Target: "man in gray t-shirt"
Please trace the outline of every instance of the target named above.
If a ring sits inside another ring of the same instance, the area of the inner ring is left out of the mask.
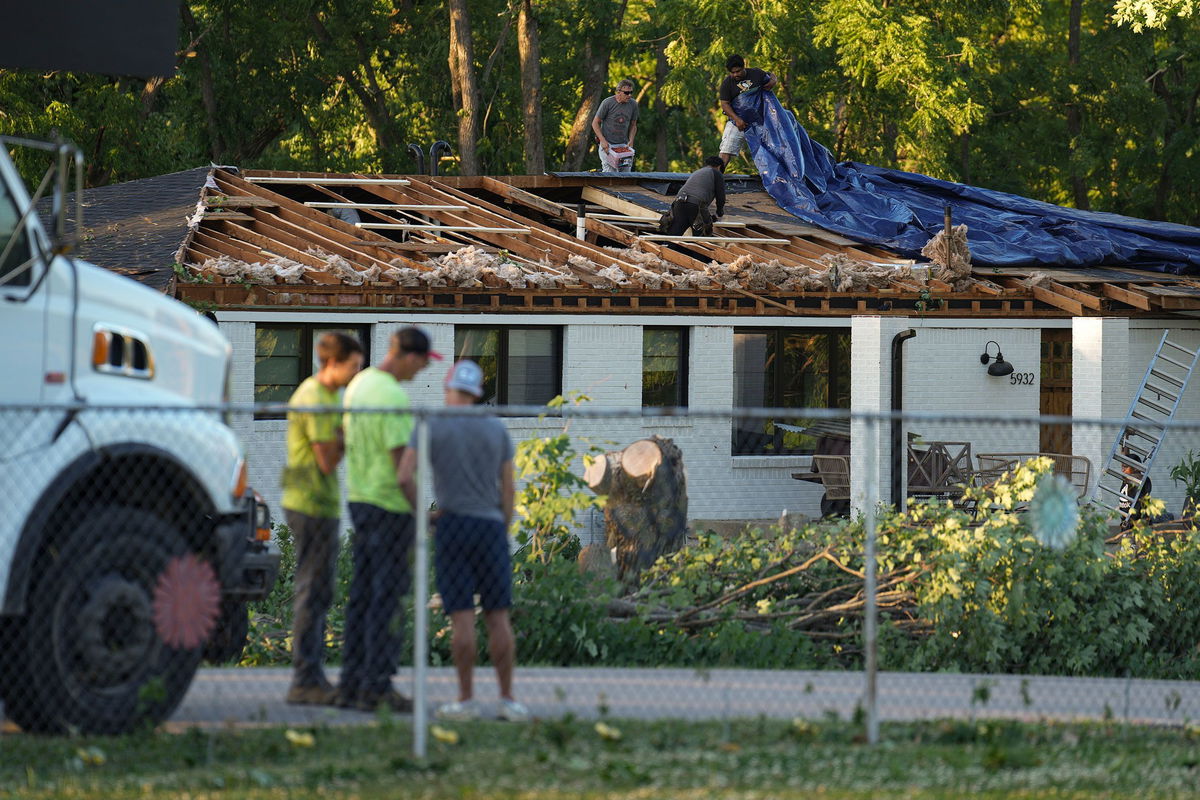
[[[618,85],[615,94],[603,100],[592,120],[592,128],[597,138],[602,172],[631,172],[633,164],[633,143],[636,135],[639,112],[638,103],[633,97],[633,82],[624,78]]]
[[[450,416],[430,421],[429,452],[437,509],[435,543],[435,573],[443,609],[451,618],[452,652],[459,683],[459,701],[441,706],[436,713],[443,719],[471,719],[480,715],[473,697],[472,679],[475,656],[475,594],[479,595],[488,634],[490,656],[496,670],[500,697],[498,713],[503,720],[527,720],[529,711],[512,697],[515,644],[510,621],[512,565],[507,532],[514,506],[513,444],[505,426],[493,416]],[[445,402],[448,407],[473,405],[483,394],[483,375],[478,363],[462,359],[453,365],[445,383]],[[401,474],[410,475],[415,461],[411,446],[405,452]]]

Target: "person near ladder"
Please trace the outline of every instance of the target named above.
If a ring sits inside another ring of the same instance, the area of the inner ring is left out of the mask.
[[[667,233],[674,236],[683,235],[685,231],[696,222],[703,233],[711,233],[712,221],[708,215],[708,206],[716,199],[716,217],[720,218],[724,215],[725,201],[724,163],[719,156],[709,156],[705,162],[705,166],[693,172],[676,195],[669,212],[670,221]]]
[[[636,135],[639,112],[637,101],[633,98],[634,86],[632,80],[624,79],[617,86],[615,94],[602,101],[592,121],[591,125],[599,143],[598,148],[602,172],[631,172],[633,164],[633,143]]]

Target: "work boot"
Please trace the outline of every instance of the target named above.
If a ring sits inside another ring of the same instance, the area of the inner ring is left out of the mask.
[[[292,683],[286,698],[287,703],[297,705],[335,705],[338,695],[337,690],[326,680],[322,678],[319,682],[302,684]]]
[[[406,714],[411,713],[413,709],[413,704],[411,699],[389,687],[389,688],[381,692],[364,692],[360,694],[355,708],[361,711],[370,712],[375,712],[382,706],[386,706],[391,712]]]
[[[333,705],[341,708],[352,709],[357,708],[360,692],[357,686],[342,684],[335,691],[335,695]]]

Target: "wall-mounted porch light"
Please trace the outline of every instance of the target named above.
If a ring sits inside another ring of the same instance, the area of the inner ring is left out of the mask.
[[[998,343],[994,341],[988,341],[985,345],[985,351],[980,357],[981,364],[988,365],[987,370],[989,375],[998,377],[1011,374],[1014,370],[1013,365],[1003,359]],[[988,354],[988,348],[991,344],[996,346],[996,352],[994,356]],[[993,362],[989,366],[989,361]]]

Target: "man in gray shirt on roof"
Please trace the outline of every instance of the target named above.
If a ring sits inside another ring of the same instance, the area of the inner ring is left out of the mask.
[[[601,172],[631,172],[633,164],[633,143],[636,135],[639,112],[637,100],[632,97],[634,89],[633,82],[624,78],[617,86],[615,94],[602,101],[590,125],[598,140]]]
[[[508,721],[526,721],[530,712],[512,696],[515,643],[510,621],[512,566],[507,530],[514,508],[513,444],[505,426],[494,416],[442,416],[429,421],[429,455],[436,499],[435,572],[444,612],[450,617],[452,630],[451,648],[459,683],[459,699],[436,710],[439,718],[462,720],[477,718],[481,713],[473,697],[473,669],[475,658],[475,595],[479,596],[488,635],[489,653],[497,675],[500,699],[497,716]],[[484,375],[478,363],[463,359],[454,364],[445,380],[445,402],[448,407],[472,406],[484,395]],[[405,450],[400,472],[405,477],[415,472],[415,454],[411,446]]]
[[[700,215],[702,223],[707,221],[709,203],[716,199],[716,218],[723,217],[725,204],[724,162],[719,156],[711,156],[706,159],[705,166],[694,172],[683,185],[677,194],[671,206],[671,221],[668,234],[676,236],[682,235]]]

